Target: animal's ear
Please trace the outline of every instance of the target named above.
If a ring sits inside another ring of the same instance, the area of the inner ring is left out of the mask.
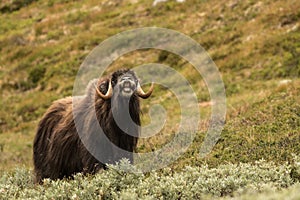
[[[98,84],[98,89],[99,89],[101,93],[106,94],[108,90],[109,82],[108,81],[110,80],[100,80]]]
[[[107,100],[111,98],[113,94],[113,88],[111,83],[110,81],[109,83],[110,79],[100,79],[97,84],[97,86],[95,83],[95,88],[96,92],[102,99]]]

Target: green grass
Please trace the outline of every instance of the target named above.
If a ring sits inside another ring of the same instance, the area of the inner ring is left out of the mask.
[[[9,186],[17,191],[9,193],[0,188],[0,195],[16,195],[20,198],[30,195],[35,196],[57,194],[65,188],[71,192],[74,182],[48,182],[45,187],[32,185],[31,179],[24,180],[31,176],[32,162],[32,143],[38,121],[54,100],[72,95],[73,83],[80,65],[91,50],[104,40],[122,31],[143,27],[152,26],[171,28],[189,36],[198,42],[205,48],[220,70],[226,88],[227,102],[226,123],[220,139],[209,155],[201,159],[197,156],[207,130],[211,111],[210,96],[204,81],[187,61],[171,53],[158,50],[148,50],[134,51],[119,58],[109,67],[108,72],[123,67],[129,68],[148,63],[161,63],[171,66],[187,78],[195,91],[199,101],[199,110],[202,117],[196,137],[187,152],[169,167],[171,172],[159,172],[154,176],[174,179],[174,174],[179,173],[183,176],[189,176],[185,171],[187,165],[204,170],[205,166],[219,169],[233,165],[238,168],[240,162],[255,166],[256,161],[262,159],[277,166],[284,165],[292,168],[293,154],[299,155],[300,151],[300,100],[300,65],[299,61],[300,51],[300,1],[271,0],[257,1],[250,0],[234,2],[212,0],[208,1],[187,0],[184,4],[171,1],[152,7],[152,2],[144,0],[116,1],[100,0],[77,1],[61,0],[35,1],[5,1],[0,3],[0,128],[0,173],[8,174],[0,178],[3,184],[11,179],[13,183]],[[154,137],[139,140],[138,152],[148,152],[159,148],[175,136],[180,118],[180,108],[174,94],[162,87],[157,86],[151,98],[142,102],[143,114],[142,120],[144,125],[150,122],[148,112],[152,105],[161,104],[167,112],[167,122],[164,128]],[[177,197],[178,193],[167,193],[171,189],[154,179],[159,187],[156,192],[142,189],[134,191],[134,187],[124,189],[121,183],[117,184],[115,175],[108,175],[114,177],[110,180],[120,189],[116,194],[111,194],[115,188],[109,185],[106,193],[98,189],[86,189],[92,185],[83,186],[84,195],[91,191],[97,196],[118,197],[128,198],[129,193],[138,197]],[[243,193],[236,187],[222,198],[234,197],[243,199],[260,198],[284,197],[290,194],[298,198],[299,185],[295,185],[290,188],[276,187],[276,193],[272,194],[274,187],[266,184],[266,189],[259,190],[254,180],[252,186],[241,186]],[[95,181],[113,172],[109,171],[87,179]],[[210,195],[221,196],[210,191],[207,195],[201,192],[204,198],[211,198]],[[146,182],[150,180],[145,177],[136,179]],[[19,172],[14,169],[21,166],[25,167]],[[86,183],[86,179],[79,177],[78,181]],[[288,83],[280,83],[284,79]],[[21,189],[16,189],[21,184]]]
[[[241,112],[234,120],[229,120],[224,129],[222,135],[211,156],[219,160],[236,161],[249,162],[263,158],[269,160],[275,160],[278,162],[283,162],[290,159],[293,153],[299,154],[300,150],[299,142],[300,124],[300,101],[299,97],[300,93],[299,82],[285,86],[280,86],[269,96],[259,101],[248,107],[246,112]]]

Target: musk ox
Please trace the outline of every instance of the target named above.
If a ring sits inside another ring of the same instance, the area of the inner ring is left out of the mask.
[[[57,179],[61,179],[65,177],[70,177],[74,174],[79,172],[92,174],[105,167],[106,163],[113,163],[126,156],[131,162],[133,161],[132,152],[134,152],[137,145],[137,140],[139,135],[140,115],[140,108],[139,97],[144,98],[148,98],[151,94],[153,90],[153,82],[148,92],[143,91],[137,78],[133,71],[126,69],[116,71],[106,77],[92,80],[87,87],[86,95],[78,97],[69,97],[55,101],[46,112],[39,123],[33,146],[33,157],[36,182],[41,183],[44,178]],[[103,157],[100,162],[91,152],[93,149]],[[114,145],[126,151],[115,151],[113,147]],[[87,145],[83,143],[84,138],[90,144],[91,148],[87,148]],[[109,138],[109,143],[101,142]],[[100,126],[102,131],[101,135]]]

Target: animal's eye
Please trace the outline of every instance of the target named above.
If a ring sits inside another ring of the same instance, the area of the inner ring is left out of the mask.
[[[125,76],[121,78],[121,81],[131,80],[131,77],[127,76]]]

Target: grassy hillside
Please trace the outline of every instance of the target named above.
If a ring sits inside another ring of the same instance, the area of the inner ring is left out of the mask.
[[[300,154],[300,1],[290,0],[239,1],[211,0],[187,0],[183,4],[172,0],[152,6],[152,1],[142,0],[90,0],[84,1],[56,0],[38,1],[40,0],[12,1],[5,0],[0,3],[0,137],[0,173],[8,173],[16,167],[32,168],[32,143],[37,123],[52,101],[72,94],[73,82],[80,65],[91,50],[107,38],[123,31],[141,27],[154,26],[174,29],[191,37],[205,48],[220,70],[226,88],[227,102],[227,110],[226,123],[220,139],[210,154],[202,160],[197,156],[208,126],[211,106],[209,94],[204,82],[189,63],[174,54],[158,50],[150,50],[136,51],[126,55],[114,62],[108,71],[123,67],[131,68],[146,63],[163,63],[173,67],[189,80],[199,99],[199,109],[203,117],[199,125],[200,128],[192,145],[182,157],[170,166],[172,170],[181,171],[188,165],[201,168],[205,163],[210,167],[218,167],[224,164],[253,163],[261,158],[279,165],[288,162],[293,163],[292,154]],[[149,123],[148,109],[155,104],[162,104],[167,111],[168,122],[160,134],[148,139],[139,140],[139,152],[148,152],[159,148],[173,137],[179,122],[180,110],[174,95],[161,87],[157,87],[152,97],[143,103],[143,124]],[[299,186],[295,186],[291,191],[299,191]],[[289,193],[284,191],[280,195]]]

